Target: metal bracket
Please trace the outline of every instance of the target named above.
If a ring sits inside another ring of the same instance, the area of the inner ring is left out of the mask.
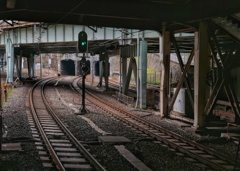
[[[89,28],[95,32],[96,34],[97,30],[97,27],[94,28],[93,26],[88,26],[88,28]]]

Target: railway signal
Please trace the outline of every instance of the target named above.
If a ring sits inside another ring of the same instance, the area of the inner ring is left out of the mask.
[[[79,52],[83,53],[87,52],[87,47],[88,49],[87,44],[87,33],[85,31],[81,31],[80,33],[79,31],[78,38],[78,48]]]
[[[80,114],[86,114],[87,112],[86,108],[85,107],[85,83],[86,75],[88,68],[86,65],[86,61],[85,54],[86,53],[88,49],[87,38],[87,33],[85,31],[81,31],[80,33],[79,31],[78,38],[78,51],[82,53],[83,53],[82,62],[82,105],[80,110]]]

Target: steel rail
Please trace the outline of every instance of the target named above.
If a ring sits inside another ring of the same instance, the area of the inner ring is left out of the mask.
[[[57,156],[57,155],[46,135],[43,128],[42,127],[39,120],[37,116],[37,113],[34,105],[33,98],[34,91],[37,86],[39,86],[39,84],[45,81],[49,81],[49,79],[45,79],[47,80],[41,80],[39,81],[31,88],[30,93],[29,99],[30,107],[34,120],[43,139],[44,143],[45,143],[48,150],[52,158],[52,159],[56,166],[58,170],[63,171],[65,171],[65,169],[60,160]],[[52,80],[51,78],[50,80]]]
[[[107,102],[87,91],[86,92],[92,97],[86,97],[87,99],[88,100],[99,107],[103,110],[111,114],[116,116],[125,122],[129,122],[136,127],[146,133],[167,144],[173,148],[178,150],[182,152],[215,169],[224,171],[228,170],[227,168],[222,165],[216,162],[212,162],[207,158],[193,152],[192,151],[197,150],[201,150],[199,151],[204,152],[204,154],[213,156],[216,160],[220,160],[224,162],[229,162],[224,165],[227,166],[233,166],[234,164],[234,160],[224,154],[218,152],[212,149],[195,142],[181,136],[171,131],[169,131],[162,127],[146,120],[128,112],[121,109],[108,102]],[[186,144],[194,148],[194,150],[190,150],[186,148]],[[121,112],[121,113],[127,115],[125,116],[118,116],[120,115],[116,111]],[[167,135],[164,135],[160,136],[155,133],[159,133],[160,132]],[[144,129],[141,127],[148,125],[148,129]],[[173,138],[179,140],[179,142],[174,142]],[[129,118],[131,118],[135,120],[136,121],[130,121]],[[96,103],[96,99],[101,102],[101,103],[97,102]],[[186,143],[182,146],[181,143]],[[165,137],[169,135],[168,139]],[[136,122],[140,122],[142,124],[140,124]],[[159,132],[155,132],[156,130],[159,131]],[[107,105],[105,106],[105,108],[103,104]],[[109,109],[110,106],[112,109]],[[185,144],[185,149],[184,147]],[[229,169],[232,170],[234,169]]]
[[[95,169],[97,169],[99,171],[106,171],[106,169],[91,155],[88,151],[77,139],[69,130],[64,124],[58,117],[54,111],[53,111],[48,102],[44,93],[44,89],[46,85],[45,83],[44,86],[42,88],[42,96],[45,104],[47,108],[49,113],[51,113],[51,114],[57,123],[65,133],[67,136],[74,144],[78,149],[78,150],[82,152],[86,158],[90,161],[90,163],[94,165]]]
[[[88,151],[74,136],[57,116],[50,106],[44,93],[44,90],[47,84],[51,81],[55,79],[56,78],[49,78],[51,79],[42,80],[38,82],[32,87],[30,97],[29,99],[30,103],[31,110],[36,124],[42,137],[47,148],[57,169],[61,171],[65,171],[66,169],[58,156],[55,151],[43,128],[38,118],[36,110],[34,105],[33,98],[34,91],[40,83],[44,83],[41,86],[41,95],[42,99],[47,111],[61,130],[62,131],[64,132],[64,136],[66,136],[71,142],[75,148],[83,154],[85,158],[87,158],[91,165],[93,165],[95,170],[102,171],[106,171],[105,169]]]

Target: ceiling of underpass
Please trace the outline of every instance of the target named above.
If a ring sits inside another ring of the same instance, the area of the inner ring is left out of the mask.
[[[74,24],[83,25],[115,27],[121,28],[144,29],[156,30],[161,31],[162,27],[167,23],[170,29],[176,30],[177,29],[181,29],[192,26],[195,22],[223,15],[227,15],[239,12],[240,6],[240,0],[49,0],[0,0],[0,19],[5,20],[12,20],[27,21],[40,22],[55,23]]]
[[[20,22],[14,22],[13,20],[19,21],[42,22],[52,24],[69,24],[84,25],[92,27],[109,27],[126,28],[144,30],[155,30],[160,32],[164,27],[175,32],[192,32],[197,26],[197,22],[220,16],[226,16],[235,13],[240,12],[240,0],[117,0],[45,0],[0,0],[0,20],[5,23],[5,27],[8,25],[7,29],[20,26]],[[43,43],[21,44],[21,47],[15,47],[15,53],[20,55],[20,49],[24,50],[22,55],[28,57],[30,53],[72,53],[76,52],[76,42],[56,42],[54,43]],[[193,37],[179,37],[177,39],[181,52],[190,52],[193,46]],[[148,39],[148,51],[151,53],[157,53],[159,50],[159,39]],[[97,53],[98,45],[104,42],[88,41],[90,50]],[[116,48],[116,42],[113,40],[107,49],[111,54]],[[0,49],[4,52],[5,47],[0,47]]]

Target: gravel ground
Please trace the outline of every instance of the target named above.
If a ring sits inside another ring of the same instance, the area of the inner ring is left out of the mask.
[[[108,171],[137,171],[125,158],[120,155],[114,145],[104,144],[100,144],[97,137],[104,135],[91,128],[83,117],[86,117],[96,124],[102,130],[113,135],[124,136],[132,141],[124,146],[149,167],[154,171],[193,171],[191,170],[202,171],[206,169],[202,166],[197,164],[189,160],[180,153],[176,154],[174,150],[158,142],[156,142],[149,137],[122,123],[86,101],[86,107],[89,112],[82,117],[81,115],[76,115],[75,113],[81,106],[81,98],[77,96],[68,86],[63,86],[64,80],[59,83],[57,89],[47,88],[47,95],[55,110],[58,111],[60,117],[79,140],[87,144],[86,146],[101,164],[105,166]],[[4,104],[3,121],[4,127],[3,132],[7,131],[7,135],[3,140],[6,142],[14,142],[19,141],[22,147],[22,151],[4,152],[0,153],[0,168],[9,167],[13,170],[43,170],[42,165],[35,147],[28,123],[26,112],[27,108],[26,105],[27,97],[26,95],[31,85],[25,84],[24,86],[19,85],[12,92],[9,100]],[[115,99],[111,93],[106,94],[100,93],[94,93],[97,94],[102,98],[113,103],[117,104],[124,109],[141,116],[148,120],[153,122],[172,131],[176,132],[186,137],[190,138],[210,147],[229,155],[234,156],[236,149],[236,145],[216,137],[202,137],[194,133],[194,130],[190,128],[181,128],[176,126],[166,119],[160,119],[160,117],[154,114],[154,111],[139,111],[120,103]]]
[[[2,115],[3,121],[3,131],[4,135],[3,139],[3,143],[20,143],[23,150],[17,151],[2,151],[0,154],[0,167],[3,171],[4,169],[15,170],[23,170],[30,171],[43,170],[43,168],[36,149],[34,143],[33,138],[31,134],[26,113],[27,107],[26,108],[27,97],[28,91],[31,86],[30,84],[26,84],[23,86],[19,85],[14,89],[12,91],[7,102],[3,104],[3,111]]]

